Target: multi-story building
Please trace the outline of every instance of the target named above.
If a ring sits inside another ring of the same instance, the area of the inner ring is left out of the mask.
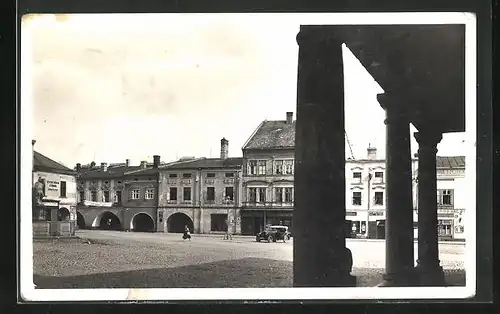
[[[38,201],[40,210],[34,210],[33,225],[33,231],[35,236],[40,235],[74,235],[74,231],[76,216],[76,173],[71,169],[45,156],[38,152],[33,151],[33,185],[41,190],[33,192],[41,195],[34,195],[34,201]]]
[[[241,232],[240,210],[241,206],[241,186],[242,158],[234,158],[228,157],[228,142],[224,137],[221,141],[221,153],[220,158],[185,158],[166,166],[160,168],[159,177],[159,199],[158,203],[159,213],[163,226],[159,226],[159,231],[170,232],[183,232],[186,225],[193,233],[226,233],[229,226],[229,232],[237,234]]]
[[[156,227],[157,205],[157,187],[158,175],[156,170],[160,165],[160,156],[154,156],[154,163],[143,161],[138,165],[131,165],[128,159],[123,163],[112,164],[102,163],[99,167],[93,162],[89,165],[82,166],[80,163],[75,166],[78,174],[78,200],[77,213],[78,227],[83,228],[93,228],[117,230],[150,231],[154,231]]]
[[[241,232],[245,234],[256,234],[268,224],[280,224],[289,226],[292,233],[292,217],[294,198],[294,191],[293,186],[295,134],[295,123],[292,112],[287,112],[285,120],[263,121],[252,134],[242,148],[243,154],[243,173],[242,180],[243,198],[241,214],[242,227]]]

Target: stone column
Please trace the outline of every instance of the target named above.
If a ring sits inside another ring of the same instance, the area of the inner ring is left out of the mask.
[[[295,287],[321,286],[328,287],[356,285],[356,278],[350,275],[352,264],[351,252],[346,248],[345,233],[345,154],[343,65],[341,41],[333,37],[331,26],[302,26],[297,38],[299,46],[297,113],[295,143],[295,196],[293,233],[294,237],[294,265],[293,279]]]
[[[401,98],[390,93],[378,94],[379,102],[386,112],[386,118],[384,122],[386,126],[386,228],[385,236],[386,240],[386,272],[384,276],[384,282],[379,286],[411,286],[415,284],[414,271],[414,247],[413,224],[412,177],[410,141],[410,132],[409,119],[405,112],[405,106],[401,103]]]
[[[418,256],[416,272],[419,277],[419,281],[420,285],[429,286],[445,286],[444,273],[440,265],[438,249],[438,233],[437,204],[436,200],[437,190],[436,158],[437,150],[437,144],[442,140],[442,134],[438,132],[424,132],[420,131],[415,133],[414,135],[419,145],[418,156]]]

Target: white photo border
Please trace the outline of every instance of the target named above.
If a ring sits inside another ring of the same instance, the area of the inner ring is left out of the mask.
[[[20,164],[20,208],[19,212],[20,228],[19,250],[20,254],[20,287],[21,297],[26,301],[117,301],[162,300],[176,301],[189,300],[333,300],[348,299],[352,300],[365,299],[463,299],[473,297],[476,292],[476,188],[469,190],[468,206],[465,211],[465,226],[466,250],[465,255],[466,283],[465,287],[392,287],[308,288],[177,288],[153,289],[118,288],[108,289],[35,289],[33,282],[33,247],[31,207],[32,165],[33,113],[32,64],[30,27],[24,27],[20,30],[21,38],[21,89],[22,102],[20,114],[21,118],[20,147],[21,153]],[[476,35],[477,22],[475,14],[463,12],[430,12],[428,13],[229,13],[191,14],[165,13],[169,15],[190,15],[199,18],[209,15],[220,14],[238,15],[238,19],[273,18],[298,18],[301,24],[314,25],[382,25],[465,24],[465,88],[466,134],[466,178],[469,186],[476,186],[476,152],[477,132],[476,125],[477,101],[476,82],[477,78],[476,63],[477,44]],[[32,28],[37,23],[29,23]]]

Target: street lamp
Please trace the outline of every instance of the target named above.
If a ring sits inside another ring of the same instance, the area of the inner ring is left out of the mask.
[[[224,238],[224,240],[228,240],[231,239],[232,241],[232,236],[230,232],[230,224],[229,215],[230,209],[229,205],[231,201],[230,197],[228,196],[225,197],[224,202],[226,206],[227,211],[226,226],[226,234]]]

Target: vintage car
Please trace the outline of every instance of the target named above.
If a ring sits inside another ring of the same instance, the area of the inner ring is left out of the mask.
[[[288,231],[288,227],[287,226],[283,226],[279,225],[281,226],[267,226],[265,230],[256,235],[256,240],[257,242],[261,242],[263,240],[269,242],[274,242],[281,241],[285,242],[290,239],[290,235]]]

